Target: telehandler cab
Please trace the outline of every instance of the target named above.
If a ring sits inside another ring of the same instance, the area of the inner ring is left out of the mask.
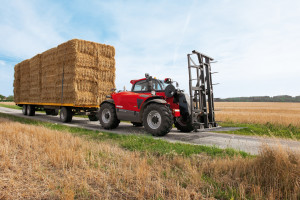
[[[164,136],[171,130],[174,124],[177,129],[183,132],[190,132],[194,130],[208,128],[217,127],[214,114],[213,85],[211,81],[211,70],[210,63],[213,59],[205,55],[194,50],[191,54],[187,54],[188,60],[189,82],[189,89],[190,95],[185,94],[184,91],[178,88],[178,83],[169,78],[162,80],[153,78],[146,73],[144,78],[137,80],[131,80],[132,87],[131,91],[113,92],[106,100],[101,103],[98,117],[101,124],[105,129],[113,129],[118,127],[120,120],[129,121],[135,126],[144,126],[145,130],[155,136]],[[196,72],[196,76],[192,76],[192,72]],[[196,56],[198,65],[194,60]],[[172,85],[176,82],[176,88]]]

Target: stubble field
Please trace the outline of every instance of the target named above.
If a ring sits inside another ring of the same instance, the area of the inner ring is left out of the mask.
[[[0,118],[0,199],[144,199],[253,199],[300,199],[300,155],[278,148],[276,150],[265,147],[257,157],[225,156],[217,157],[202,153],[186,156],[175,153],[161,154],[144,151],[130,151],[108,141],[104,141],[75,136],[63,131],[55,131],[41,126],[21,124],[4,118]]]
[[[264,124],[268,123],[287,126],[291,125],[295,126],[300,127],[300,103],[286,103],[264,102],[215,102],[215,109],[220,110],[216,112],[216,119],[220,121],[229,121],[243,123],[251,123]]]

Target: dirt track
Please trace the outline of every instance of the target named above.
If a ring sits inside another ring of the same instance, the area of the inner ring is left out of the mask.
[[[232,134],[216,133],[212,131],[225,131],[233,128],[217,128],[207,131],[207,130],[200,132],[182,133],[174,129],[167,135],[158,139],[166,140],[172,142],[179,142],[193,144],[197,145],[197,144],[210,146],[214,145],[221,148],[227,148],[227,147],[245,151],[253,154],[257,154],[261,146],[267,144],[271,146],[276,146],[279,144],[286,148],[290,148],[291,150],[300,151],[300,142],[296,141],[280,139],[273,139],[260,137],[235,135]],[[85,118],[74,117],[72,123],[61,123],[58,116],[47,116],[41,113],[36,113],[36,116],[31,117],[22,115],[21,110],[12,109],[0,107],[0,112],[10,114],[16,116],[54,123],[61,124],[74,127],[80,127],[93,130],[107,131],[100,126],[99,122],[91,122]],[[139,134],[143,135],[148,133],[145,132],[143,127],[134,127],[129,123],[120,123],[120,125],[117,129],[111,130],[109,132],[120,134]]]

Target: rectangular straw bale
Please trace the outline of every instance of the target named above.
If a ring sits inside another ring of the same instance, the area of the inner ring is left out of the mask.
[[[15,102],[19,102],[20,100],[20,63],[19,63],[15,65],[14,70],[14,84],[13,82],[14,90],[14,100]]]
[[[42,55],[38,54],[37,55],[30,59],[30,84],[29,101],[32,102],[40,102],[42,86],[41,88],[41,76],[42,68],[40,67],[41,65],[41,56]]]
[[[18,72],[18,70],[22,71],[23,62],[15,66],[15,74],[14,91],[21,94],[18,101],[25,100],[30,102],[53,103],[73,104],[77,106],[94,105],[98,105],[105,99],[107,95],[111,93],[111,89],[115,87],[115,58],[114,60],[115,51],[114,47],[108,45],[77,39],[73,39],[46,51],[41,54],[34,57],[30,60],[30,66],[29,74],[30,80],[19,78],[18,80],[18,74],[23,74]],[[30,98],[24,96],[22,92],[29,92]],[[23,81],[25,85],[21,86]],[[30,86],[30,90],[28,89],[28,85]]]
[[[30,64],[29,60],[25,60],[20,63],[20,101],[27,102],[29,101],[29,97],[30,81]]]

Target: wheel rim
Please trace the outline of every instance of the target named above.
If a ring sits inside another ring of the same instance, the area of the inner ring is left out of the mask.
[[[22,111],[24,113],[26,113],[27,110],[26,106],[23,106]]]
[[[62,120],[66,119],[65,118],[65,114],[64,111],[61,110],[61,111],[60,115]]]
[[[159,112],[154,110],[153,110],[148,114],[147,119],[147,123],[151,129],[156,129],[160,127],[161,123],[161,116]]]
[[[105,123],[109,123],[109,122],[111,118],[111,113],[109,109],[105,108],[102,112],[101,117],[103,122]]]

